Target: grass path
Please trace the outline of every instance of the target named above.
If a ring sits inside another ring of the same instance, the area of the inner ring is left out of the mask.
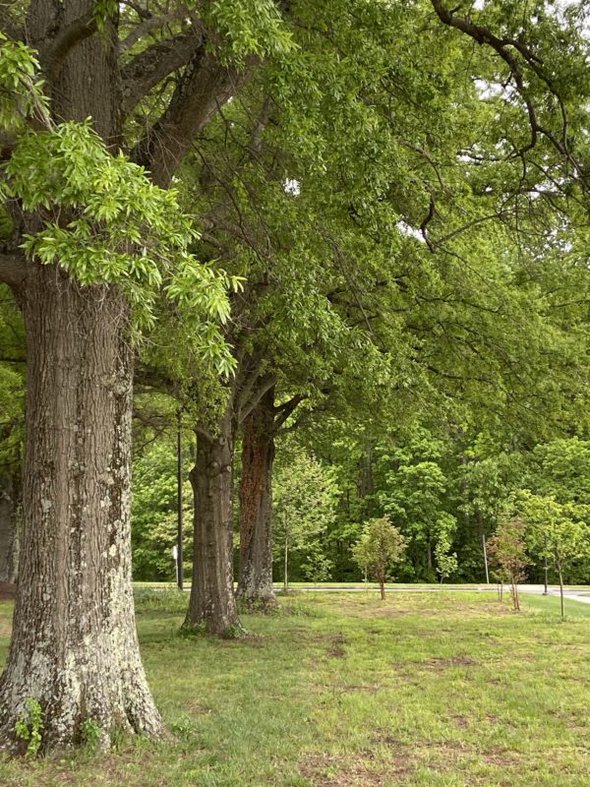
[[[374,593],[313,594],[287,599],[275,617],[247,616],[244,621],[253,635],[242,641],[184,638],[177,634],[187,599],[180,594],[139,592],[138,621],[142,652],[156,700],[175,738],[170,742],[123,741],[116,752],[106,756],[58,754],[38,763],[0,762],[1,787],[77,785],[240,787],[387,787],[391,785],[490,785],[572,787],[590,784],[590,607],[569,602],[567,621],[558,621],[558,598],[526,597],[524,614],[518,616],[486,594],[392,594],[382,603]],[[0,662],[4,659],[8,642],[10,604],[0,604]]]

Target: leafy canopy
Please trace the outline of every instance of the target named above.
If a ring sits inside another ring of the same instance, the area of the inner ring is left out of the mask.
[[[191,251],[198,236],[193,218],[180,210],[176,191],[160,189],[151,183],[144,169],[128,160],[122,152],[113,155],[91,127],[91,121],[54,124],[49,117],[42,81],[37,78],[37,62],[31,50],[21,44],[3,40],[0,55],[0,131],[16,135],[10,159],[0,167],[0,198],[3,202],[18,199],[26,212],[42,217],[41,226],[25,236],[23,248],[28,257],[44,264],[58,264],[83,285],[114,284],[120,287],[133,307],[136,324],[141,329],[153,325],[158,299],[162,293],[180,309],[214,326],[229,319],[228,289],[240,288],[240,280],[216,269],[213,263],[203,265]],[[213,327],[214,341],[202,349],[211,356],[219,371],[228,375],[233,367],[233,360],[218,329]],[[36,127],[41,125],[41,130],[31,130],[26,120]]]

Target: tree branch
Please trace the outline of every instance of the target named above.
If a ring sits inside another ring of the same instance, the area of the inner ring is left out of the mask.
[[[218,110],[240,87],[246,79],[250,70],[247,66],[243,71],[221,65],[207,49],[204,41],[198,48],[178,82],[168,107],[158,121],[150,128],[133,153],[133,158],[152,173],[152,180],[159,186],[166,187],[183,158],[190,148],[194,138]]]
[[[528,47],[521,41],[511,38],[501,38],[485,27],[475,24],[468,19],[456,16],[455,9],[449,10],[438,0],[431,0],[432,5],[441,22],[469,36],[480,45],[486,45],[492,48],[507,65],[514,80],[518,92],[525,104],[531,133],[530,141],[521,149],[516,151],[516,156],[522,156],[536,145],[538,136],[542,135],[552,144],[554,148],[570,162],[584,189],[590,188],[584,168],[570,150],[568,140],[568,117],[563,101],[552,80],[543,67],[543,61]],[[561,115],[561,139],[539,123],[536,110],[530,95],[525,85],[523,70],[519,61],[512,50],[518,53],[526,67],[530,69],[545,86],[556,101]]]
[[[180,20],[187,15],[187,10],[180,9],[163,16],[150,16],[145,18],[134,27],[129,34],[120,44],[120,52],[126,52],[137,43],[140,39],[154,31],[159,29],[172,22]]]
[[[283,404],[275,407],[274,429],[277,433],[283,425],[293,413],[302,401],[303,401],[307,398],[304,394],[297,394]]]
[[[240,425],[255,408],[263,397],[277,382],[277,376],[273,373],[267,373],[259,378],[258,384],[246,402],[240,402],[240,406],[237,408],[238,422]]]
[[[201,32],[194,28],[187,32],[179,34],[171,39],[155,43],[129,61],[122,69],[123,101],[123,115],[128,115],[143,98],[148,94],[150,90],[172,73],[186,65],[202,43],[203,39]]]
[[[76,45],[96,32],[97,28],[94,7],[86,13],[62,27],[52,39],[48,46],[39,46],[47,73],[54,77],[58,74],[68,54]]]

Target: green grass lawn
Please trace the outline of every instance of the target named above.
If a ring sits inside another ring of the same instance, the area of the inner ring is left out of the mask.
[[[478,593],[393,593],[382,603],[375,593],[297,595],[281,601],[281,612],[271,617],[252,615],[243,617],[251,635],[242,641],[217,641],[208,637],[184,638],[177,634],[187,600],[185,594],[138,591],[138,622],[143,656],[156,700],[174,737],[165,743],[125,740],[108,757],[89,753],[54,755],[38,763],[0,761],[0,786],[96,785],[237,787],[272,785],[279,787],[371,787],[391,785],[504,785],[576,787],[590,783],[590,606],[566,601],[567,621],[558,620],[559,598],[525,597],[522,615],[516,615],[490,595]],[[4,660],[8,644],[10,605],[0,603],[0,661]]]

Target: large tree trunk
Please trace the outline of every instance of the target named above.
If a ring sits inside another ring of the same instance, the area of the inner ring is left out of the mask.
[[[194,551],[192,584],[189,606],[184,625],[188,630],[202,627],[210,633],[223,636],[237,636],[241,630],[233,589],[232,489],[233,421],[230,407],[219,422],[217,434],[213,435],[200,427],[197,431],[196,463],[190,474],[194,497]]]
[[[19,547],[19,532],[18,525],[21,502],[21,483],[19,475],[14,472],[10,472],[0,476],[0,582],[14,583],[16,579]]]
[[[240,489],[240,563],[238,587],[238,598],[250,606],[265,609],[276,605],[272,579],[272,471],[275,451],[274,442],[274,389],[270,389],[261,399],[245,421],[243,432],[242,473]]]
[[[18,294],[25,318],[28,366],[23,493],[23,527],[12,641],[8,661],[0,682],[0,748],[26,748],[26,743],[15,734],[16,721],[26,721],[31,699],[41,706],[43,725],[43,748],[79,743],[84,722],[91,720],[101,728],[101,743],[107,747],[114,729],[159,734],[163,728],[145,679],[135,629],[130,564],[130,439],[132,362],[128,305],[115,289],[107,286],[81,287],[59,268],[28,263],[26,278]],[[38,48],[54,121],[92,119],[93,126],[106,143],[116,148],[121,132],[121,83],[119,69],[116,18],[95,35],[86,23],[95,9],[94,0],[31,0],[26,28],[28,41]],[[24,229],[36,232],[41,228],[41,216],[23,215]]]
[[[130,564],[130,428],[132,367],[128,306],[113,287],[80,287],[56,267],[35,267],[28,278],[23,304],[27,336],[28,384],[27,391],[22,543],[12,643],[6,668],[0,683],[0,746],[15,748],[27,746],[15,736],[15,722],[26,719],[28,698],[38,701],[43,713],[43,748],[79,742],[83,723],[91,718],[101,729],[103,745],[107,746],[114,729],[160,734],[162,723],[152,701],[141,663],[135,629]]]

